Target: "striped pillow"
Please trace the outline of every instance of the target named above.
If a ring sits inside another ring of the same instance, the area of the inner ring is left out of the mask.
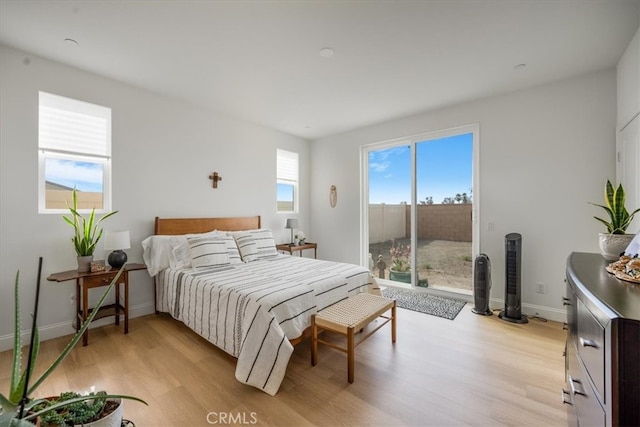
[[[252,234],[247,232],[242,232],[238,233],[234,233],[233,238],[234,236],[238,248],[242,258],[242,261],[247,262],[251,262],[257,260],[257,247],[256,243]]]
[[[258,230],[250,230],[249,232],[253,237],[256,243],[257,255],[256,254],[257,259],[262,259],[272,257],[278,255],[276,248],[275,242],[272,231],[268,229],[260,229]]]
[[[187,240],[190,246],[191,260],[191,266],[195,268],[206,268],[224,265],[228,265],[230,261],[226,243],[222,238],[204,237],[189,237]]]
[[[235,240],[232,235],[226,235],[220,238],[225,241],[226,246],[230,264],[235,264],[242,263],[241,255]]]

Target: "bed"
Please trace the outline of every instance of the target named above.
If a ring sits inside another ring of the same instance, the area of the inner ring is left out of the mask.
[[[221,349],[237,358],[235,377],[241,382],[258,388],[271,395],[276,394],[285,375],[287,365],[295,345],[308,335],[312,314],[360,292],[377,292],[375,281],[367,268],[356,265],[278,254],[271,230],[261,228],[261,218],[257,216],[225,218],[156,218],[154,235],[143,241],[144,259],[150,273],[155,279],[157,312],[166,312]]]

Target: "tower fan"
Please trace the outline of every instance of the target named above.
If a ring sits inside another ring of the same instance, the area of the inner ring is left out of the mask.
[[[474,302],[475,306],[472,310],[473,313],[483,315],[491,315],[493,314],[489,306],[491,282],[491,267],[489,257],[485,254],[481,254],[476,257],[474,265]]]
[[[517,233],[510,233],[505,236],[505,309],[499,313],[499,318],[503,320],[515,323],[528,323],[527,316],[521,313],[521,256],[522,236]]]

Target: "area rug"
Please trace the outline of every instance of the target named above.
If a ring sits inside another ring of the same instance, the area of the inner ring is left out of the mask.
[[[397,306],[403,308],[451,320],[454,320],[455,318],[465,305],[465,301],[458,300],[445,297],[428,294],[427,293],[401,289],[393,287],[387,287],[382,290],[382,295],[388,298],[395,299]]]

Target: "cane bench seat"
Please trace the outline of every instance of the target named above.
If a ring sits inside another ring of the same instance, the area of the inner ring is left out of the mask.
[[[354,383],[354,369],[355,347],[387,323],[391,322],[392,343],[396,342],[396,304],[395,300],[376,295],[365,293],[360,293],[333,305],[312,316],[311,329],[312,336],[311,357],[313,366],[317,365],[318,343],[323,344],[347,353],[348,357],[348,383]],[[318,335],[322,329],[346,336],[347,340],[346,348],[320,339]],[[356,331],[360,331],[377,318],[385,319],[382,323],[361,337],[356,343],[355,336]],[[383,315],[390,310],[390,315]]]

